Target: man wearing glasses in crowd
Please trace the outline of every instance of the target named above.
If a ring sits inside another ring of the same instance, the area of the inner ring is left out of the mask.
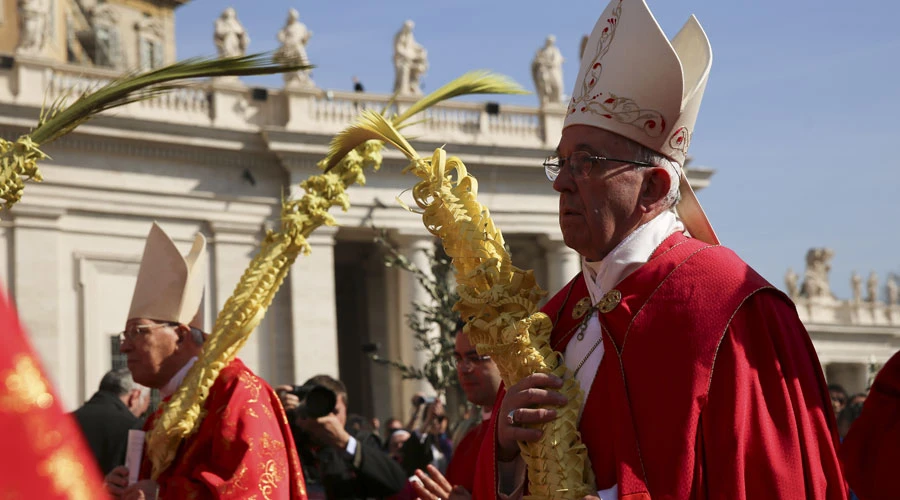
[[[454,498],[470,498],[474,487],[475,467],[480,447],[486,436],[490,436],[490,428],[488,424],[493,406],[501,383],[500,373],[495,363],[486,355],[479,355],[460,325],[456,335],[454,358],[459,382],[469,402],[481,407],[482,415],[482,422],[470,430],[455,448],[445,477],[434,466],[429,465],[426,471],[416,470],[416,477],[422,482],[414,482],[413,487],[418,497],[424,500],[430,500]]]
[[[196,433],[183,441],[173,462],[154,480],[149,480],[150,465],[146,453],[143,459],[139,482],[128,485],[129,470],[124,466],[115,468],[106,477],[106,486],[112,497],[125,499],[162,498],[247,498],[253,496],[284,499],[306,499],[306,493],[299,461],[282,407],[271,387],[246,367],[238,358],[220,371],[204,404],[205,415]],[[183,257],[171,239],[154,223],[148,236],[125,329],[122,333],[120,351],[125,354],[135,382],[159,390],[162,398],[168,398],[175,392],[201,354],[206,336],[203,330],[202,302],[208,267],[205,238],[198,234],[188,255]],[[159,415],[159,410],[147,422],[144,429],[150,431]]]

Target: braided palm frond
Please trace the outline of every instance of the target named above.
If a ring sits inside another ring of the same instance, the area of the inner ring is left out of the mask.
[[[332,147],[328,156],[318,163],[323,173],[312,176],[300,184],[306,195],[295,201],[282,201],[281,230],[267,233],[259,252],[253,259],[218,315],[212,332],[206,342],[200,357],[191,368],[182,383],[165,406],[147,438],[147,453],[152,465],[152,477],[157,478],[174,460],[181,441],[195,433],[204,417],[203,408],[210,389],[223,368],[233,360],[252,332],[260,323],[292,264],[301,253],[308,254],[311,249],[306,239],[321,225],[338,225],[329,210],[334,207],[349,208],[348,187],[354,184],[365,185],[365,169],[377,170],[381,167],[384,142],[390,142],[398,147],[414,152],[408,142],[382,115],[366,110],[359,119],[381,133],[373,133],[366,127],[352,126],[338,135],[343,139],[334,144],[353,142],[352,148]],[[411,116],[445,99],[473,92],[482,93],[490,89],[517,91],[518,87],[501,77],[480,73],[478,77],[464,76],[423,99],[427,103],[413,106],[417,109]]]
[[[558,418],[541,426],[544,435],[538,442],[520,444],[522,456],[528,467],[530,499],[572,499],[594,494],[595,483],[586,447],[581,442],[577,427],[583,393],[577,381],[569,375],[562,359],[550,346],[552,323],[549,317],[539,311],[538,303],[546,293],[537,285],[532,271],[523,271],[513,266],[501,232],[495,226],[487,208],[477,201],[478,184],[458,158],[448,158],[443,148],[436,149],[431,158],[422,158],[412,149],[390,121],[376,114],[359,120],[354,126],[357,132],[338,136],[332,145],[332,152],[353,148],[355,140],[380,136],[382,141],[404,145],[400,149],[410,160],[409,170],[420,179],[413,189],[413,196],[422,213],[423,223],[428,231],[439,237],[456,270],[458,301],[455,307],[467,322],[465,331],[481,353],[492,355],[507,387],[534,373],[551,373],[565,380],[561,391],[568,399],[567,405],[557,409]]]

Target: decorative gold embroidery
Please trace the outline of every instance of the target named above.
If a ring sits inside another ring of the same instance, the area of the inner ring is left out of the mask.
[[[38,365],[32,357],[27,355],[20,355],[17,359],[13,370],[4,375],[4,383],[8,393],[0,397],[0,410],[16,413],[25,413],[35,408],[46,409],[53,404],[54,398],[40,372]]]
[[[271,496],[277,487],[279,482],[283,479],[283,471],[279,469],[278,465],[275,460],[271,459],[262,464],[261,465],[262,473],[260,477],[259,489],[263,496],[267,500],[271,500],[270,494]]]
[[[598,308],[601,313],[607,313],[611,311],[621,302],[622,296],[621,292],[617,290],[613,289],[606,293],[601,299],[598,303]]]
[[[65,446],[55,452],[39,466],[39,474],[50,479],[57,494],[65,495],[72,500],[91,500],[93,496],[84,479],[84,467],[80,462],[72,446]]]
[[[584,316],[584,315],[591,307],[591,301],[590,297],[584,297],[578,301],[573,308],[572,313],[572,319],[578,319]]]
[[[666,129],[666,121],[662,114],[655,110],[643,108],[634,99],[596,91],[603,69],[602,59],[608,53],[614,38],[622,11],[622,0],[619,0],[598,39],[590,69],[583,76],[579,95],[573,95],[568,110],[569,115],[577,112],[594,114],[609,119],[613,119],[620,123],[633,126],[641,130],[650,137],[660,137]]]
[[[248,471],[248,469],[246,465],[242,463],[240,468],[232,479],[227,483],[222,486],[220,490],[223,496],[234,496],[240,491],[246,491],[247,487],[242,483]]]

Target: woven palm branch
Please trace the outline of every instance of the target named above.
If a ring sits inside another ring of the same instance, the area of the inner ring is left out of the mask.
[[[532,373],[551,373],[565,380],[561,391],[568,399],[568,405],[557,409],[559,418],[540,426],[544,434],[538,442],[519,444],[528,471],[530,499],[572,499],[595,494],[594,479],[586,447],[581,442],[577,427],[583,393],[578,383],[569,375],[562,359],[550,346],[552,323],[547,315],[539,311],[538,303],[546,293],[537,285],[532,271],[523,271],[513,266],[501,233],[494,225],[487,208],[477,201],[478,184],[458,158],[447,158],[444,149],[438,148],[430,159],[420,157],[392,122],[375,113],[364,113],[355,125],[336,137],[331,146],[331,152],[351,150],[361,141],[376,139],[393,144],[409,158],[410,164],[406,170],[421,179],[412,190],[427,231],[439,237],[456,270],[458,301],[455,308],[467,322],[465,330],[480,354],[489,354],[496,362],[507,388]]]
[[[9,208],[21,199],[26,179],[41,182],[42,178],[37,162],[48,158],[41,148],[70,132],[80,125],[104,111],[138,101],[151,98],[180,87],[184,82],[199,78],[227,76],[245,76],[277,73],[307,69],[312,66],[285,61],[276,61],[269,53],[225,58],[194,58],[143,73],[128,74],[92,92],[86,92],[71,104],[67,106],[64,99],[59,99],[41,113],[38,124],[32,131],[13,142],[0,138],[0,196],[3,206]]]
[[[200,356],[170,400],[166,403],[147,438],[148,457],[152,465],[152,477],[156,478],[174,461],[180,442],[197,431],[204,417],[204,404],[211,388],[222,369],[231,362],[263,318],[276,293],[299,254],[311,252],[307,239],[314,230],[323,225],[338,225],[329,210],[333,207],[349,208],[348,187],[354,184],[365,185],[365,169],[380,169],[384,140],[412,152],[412,148],[399,132],[389,137],[383,134],[365,136],[365,128],[352,127],[339,134],[347,142],[354,141],[353,147],[331,149],[329,155],[318,164],[324,173],[312,176],[300,184],[306,194],[298,200],[282,201],[281,231],[268,233],[259,252],[253,259],[221,311]],[[422,99],[401,116],[388,118],[372,111],[364,111],[362,117],[376,117],[382,121],[390,120],[399,127],[420,112],[446,99],[471,93],[521,93],[519,86],[504,78],[484,72],[477,72],[464,75]]]

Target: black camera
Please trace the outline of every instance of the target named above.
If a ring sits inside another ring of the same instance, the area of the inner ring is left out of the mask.
[[[317,384],[307,384],[300,386],[294,385],[291,393],[298,397],[300,405],[293,410],[297,417],[307,419],[311,418],[316,419],[332,413],[335,409],[337,401],[337,394],[328,388]]]

